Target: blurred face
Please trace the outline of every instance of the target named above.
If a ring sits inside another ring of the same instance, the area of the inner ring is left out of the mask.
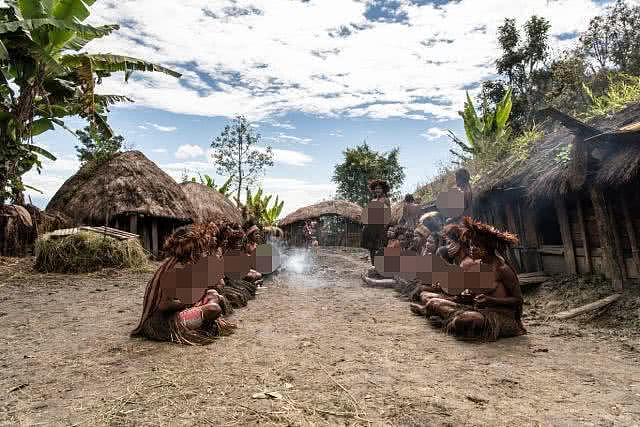
[[[373,195],[377,198],[383,197],[384,195],[384,190],[382,186],[376,186],[373,191]]]

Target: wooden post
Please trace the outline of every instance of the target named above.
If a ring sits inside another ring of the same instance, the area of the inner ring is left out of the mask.
[[[605,275],[610,279],[615,290],[619,291],[623,289],[623,273],[619,263],[617,262],[616,257],[617,250],[616,249],[615,236],[613,232],[613,226],[610,221],[605,198],[600,189],[593,187],[589,190],[594,209],[595,217],[600,237],[603,266]]]
[[[523,218],[523,222],[525,234],[524,238],[526,238],[527,246],[536,249],[536,271],[543,271],[544,269],[542,260],[542,256],[539,251],[542,245],[541,238],[537,232],[537,228],[535,216],[535,210],[530,206],[527,210],[521,209],[521,215]]]
[[[136,216],[135,214],[130,216],[130,229],[129,231],[134,234],[138,234],[137,225],[137,214]]]
[[[577,274],[577,269],[574,246],[565,202],[562,198],[555,198],[555,204],[564,250],[565,261],[568,274]]]
[[[143,244],[145,249],[150,252],[152,252],[151,242],[150,235],[150,226],[149,221],[143,220],[141,226],[141,232],[143,240]]]
[[[587,270],[589,273],[593,273],[593,268],[591,256],[590,243],[588,239],[588,235],[586,231],[586,228],[582,206],[582,202],[579,198],[576,203],[577,209],[577,213],[579,229],[582,238]]]
[[[619,219],[613,216],[614,210],[613,205],[615,198],[611,197],[610,200],[610,206],[607,210],[608,218],[611,225],[613,234],[616,253],[615,259],[620,267],[622,272],[623,280],[627,280],[628,276],[626,265],[624,258],[623,243],[621,239],[619,231],[618,224]]]
[[[152,228],[151,234],[152,244],[152,252],[154,256],[158,256],[159,252],[158,243],[158,228],[157,219],[153,217],[151,226]]]
[[[625,195],[621,195],[621,205],[623,212],[627,233],[629,237],[633,260],[636,271],[639,276],[640,274],[640,252],[638,246],[637,236],[635,228],[633,224],[627,199]]]

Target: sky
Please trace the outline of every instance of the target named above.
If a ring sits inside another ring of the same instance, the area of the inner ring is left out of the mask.
[[[88,52],[123,54],[146,59],[183,73],[180,79],[156,73],[137,73],[125,84],[121,74],[102,81],[98,93],[127,95],[136,102],[113,107],[108,118],[115,131],[125,137],[128,148],[140,150],[178,181],[183,173],[213,175],[218,183],[224,180],[210,160],[210,143],[235,115],[245,115],[261,136],[260,146],[272,146],[276,165],[266,171],[261,183],[267,193],[278,194],[285,202],[284,213],[334,196],[336,185],[331,180],[334,166],[342,160],[344,150],[365,141],[375,150],[386,151],[398,146],[406,177],[402,192],[410,192],[436,174],[441,163],[450,161],[448,129],[463,137],[462,123],[457,113],[463,105],[466,90],[475,95],[482,81],[495,77],[496,31],[507,16],[522,24],[532,13],[544,16],[551,21],[552,47],[557,54],[567,47],[608,2],[587,0],[278,0],[99,0],[93,5],[89,24],[118,23],[120,30],[85,47]],[[42,207],[79,166],[74,147],[78,141],[68,132],[60,129],[43,135],[36,141],[59,157],[55,162],[45,161],[42,173],[29,172],[24,181],[44,193],[29,192],[34,202]],[[66,122],[73,130],[85,126],[80,120],[72,119]]]

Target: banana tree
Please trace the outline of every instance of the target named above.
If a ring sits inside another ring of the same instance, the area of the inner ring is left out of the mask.
[[[268,226],[277,226],[278,221],[279,217],[282,212],[284,204],[284,201],[280,201],[277,195],[272,207],[265,209],[262,219],[263,221],[263,225]]]
[[[125,82],[136,71],[160,72],[179,78],[180,73],[144,60],[121,55],[85,53],[81,50],[91,41],[106,36],[118,29],[117,25],[94,26],[83,23],[90,14],[89,8],[96,0],[5,0],[5,6],[0,8],[0,206],[9,196],[21,193],[26,188],[21,177],[34,167],[40,172],[42,165],[39,156],[55,160],[52,154],[33,144],[33,137],[53,129],[55,125],[66,129],[63,118],[71,116],[80,116],[101,131],[108,139],[114,135],[107,122],[107,114],[111,105],[121,102],[132,102],[129,98],[117,95],[98,95],[95,90],[102,80],[115,72],[124,72]]]
[[[200,182],[200,184],[205,185],[210,188],[217,191],[226,197],[230,196],[230,186],[234,176],[230,176],[223,185],[218,188],[215,182],[214,178],[213,178],[207,174],[201,175],[203,174],[198,173]],[[196,178],[192,176],[191,181],[193,182],[197,182]]]
[[[510,128],[508,122],[512,107],[512,92],[509,88],[501,100],[492,110],[488,105],[486,100],[483,101],[482,110],[482,115],[478,115],[468,92],[464,108],[459,114],[463,120],[467,142],[463,141],[449,130],[449,136],[462,151],[451,150],[449,151],[463,162],[473,159],[497,158],[503,154],[505,142],[510,135]]]

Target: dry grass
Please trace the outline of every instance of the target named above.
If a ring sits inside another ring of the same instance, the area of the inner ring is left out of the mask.
[[[36,243],[36,256],[35,269],[41,272],[76,273],[90,272],[109,267],[143,269],[148,266],[148,255],[137,239],[119,240],[94,233],[80,232],[79,233],[58,239],[39,239]]]

